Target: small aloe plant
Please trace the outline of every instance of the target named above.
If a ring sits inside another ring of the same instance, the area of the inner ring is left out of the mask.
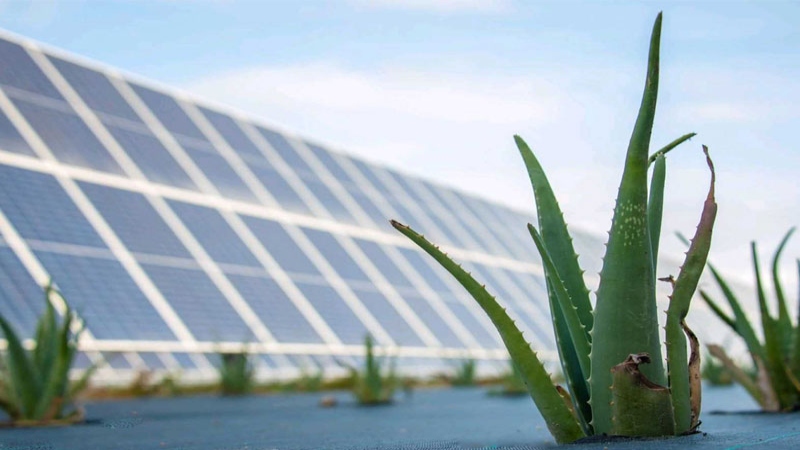
[[[366,335],[365,340],[365,359],[363,372],[349,365],[339,362],[349,370],[352,381],[352,391],[359,404],[366,406],[388,404],[393,401],[395,391],[398,386],[399,381],[396,375],[394,358],[389,363],[388,369],[384,370],[381,363],[374,355],[374,344],[371,335]]]
[[[752,366],[755,370],[745,370],[736,364],[720,345],[708,345],[709,352],[718,359],[729,371],[735,380],[744,387],[759,404],[762,409],[768,411],[794,411],[800,409],[800,318],[798,324],[792,324],[779,273],[779,258],[794,231],[793,227],[784,236],[772,258],[772,278],[778,314],[776,318],[770,314],[758,259],[756,242],[751,242],[751,250],[756,282],[756,291],[761,319],[761,327],[763,331],[763,341],[760,341],[743,308],[727,282],[713,265],[708,264],[711,273],[732,311],[732,315],[728,313],[704,290],[700,291],[701,296],[714,313],[744,340],[752,358]],[[800,259],[797,263],[800,272]]]
[[[457,366],[454,374],[450,380],[450,385],[458,387],[463,387],[474,386],[477,382],[476,368],[477,368],[475,359],[468,359],[463,361]]]
[[[432,256],[466,288],[494,323],[551,433],[559,444],[571,442],[586,436],[606,434],[643,436],[679,435],[692,432],[697,428],[700,408],[699,345],[684,321],[708,254],[716,211],[714,196],[714,171],[707,149],[703,147],[711,174],[711,182],[697,230],[677,279],[667,278],[672,284],[666,327],[667,372],[662,361],[656,302],[656,269],[663,203],[667,152],[694,135],[685,135],[648,157],[656,104],[659,72],[659,51],[662,17],[660,13],[655,22],[650,43],[647,75],[641,106],[628,149],[594,306],[590,304],[589,294],[562,213],[542,168],[526,143],[516,135],[515,140],[528,170],[536,201],[539,229],[528,223],[529,231],[542,259],[559,355],[568,390],[553,384],[544,366],[507,312],[483,286],[438,248],[406,225],[392,221],[393,226]],[[651,165],[654,170],[648,191],[647,174]],[[691,359],[687,347],[687,338],[691,348]]]
[[[238,396],[247,394],[252,390],[253,386],[254,371],[249,360],[249,354],[244,348],[242,351],[236,352],[220,353],[221,363],[219,370],[220,380],[220,389],[222,394],[226,396]]]
[[[96,364],[85,371],[75,384],[70,383],[69,374],[77,349],[77,343],[84,326],[82,322],[77,332],[72,331],[74,324],[81,321],[68,305],[60,324],[55,310],[50,300],[52,296],[60,296],[60,292],[49,283],[44,288],[46,308],[37,325],[35,335],[35,347],[30,351],[25,349],[19,336],[6,318],[0,315],[0,327],[7,343],[5,354],[0,359],[0,406],[9,416],[13,426],[31,426],[58,423],[73,423],[82,421],[84,416],[83,410],[74,404],[75,397],[88,386],[89,379],[96,369]]]

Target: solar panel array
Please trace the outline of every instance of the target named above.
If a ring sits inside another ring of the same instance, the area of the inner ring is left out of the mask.
[[[367,332],[404,367],[441,370],[449,359],[505,360],[506,353],[493,326],[463,290],[439,266],[388,226],[389,217],[411,224],[460,260],[500,297],[532,343],[546,354],[554,348],[539,262],[523,224],[532,218],[508,208],[342,154],[243,116],[234,114],[8,35],[0,41],[0,310],[28,338],[44,305],[40,288],[50,277],[86,321],[80,364],[104,361],[109,378],[142,369],[183,372],[187,377],[212,374],[217,350],[239,350],[245,341],[258,358],[259,369],[268,375],[336,364],[334,359],[358,358]],[[577,246],[595,248],[600,242],[580,234]]]

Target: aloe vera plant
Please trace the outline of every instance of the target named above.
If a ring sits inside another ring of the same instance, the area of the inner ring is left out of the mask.
[[[395,370],[395,362],[393,358],[385,371],[381,363],[374,355],[374,344],[371,335],[365,336],[365,359],[363,372],[357,369],[344,363],[339,362],[349,370],[352,379],[353,393],[359,404],[368,406],[373,405],[387,404],[392,402],[395,391],[399,383]]]
[[[461,362],[459,366],[456,368],[454,376],[453,375],[449,383],[453,386],[460,387],[474,386],[477,382],[476,377],[476,361],[473,359],[468,359]]]
[[[392,221],[393,226],[432,256],[462,284],[492,320],[522,376],[532,398],[557,442],[568,443],[585,436],[603,434],[647,436],[680,435],[694,431],[699,424],[700,396],[698,342],[685,323],[691,300],[707,258],[716,211],[714,195],[714,170],[707,148],[703,147],[711,174],[711,182],[697,229],[677,279],[666,278],[672,285],[666,324],[666,373],[661,351],[656,302],[656,270],[665,183],[666,153],[695,134],[686,134],[648,157],[658,89],[660,36],[662,17],[660,13],[655,21],[650,42],[647,75],[641,105],[627,152],[594,308],[561,211],[544,171],[526,143],[516,135],[515,140],[526,166],[534,191],[539,227],[527,226],[542,260],[558,350],[568,390],[553,384],[544,366],[507,312],[482,285],[437,247],[406,225]],[[653,172],[648,190],[647,174],[652,165]]]
[[[797,324],[792,324],[779,272],[779,259],[789,239],[794,231],[793,227],[786,233],[772,257],[772,277],[777,313],[777,317],[771,315],[761,274],[756,243],[751,241],[751,251],[756,283],[756,293],[761,319],[761,326],[763,333],[763,341],[759,339],[742,306],[729,284],[712,264],[708,264],[712,276],[730,307],[732,314],[725,312],[721,305],[704,290],[700,291],[701,297],[717,316],[744,340],[751,357],[753,371],[741,367],[734,362],[720,345],[708,345],[709,352],[718,359],[729,371],[736,382],[742,385],[759,404],[764,411],[792,411],[800,409],[800,311]],[[797,263],[800,272],[800,259]]]
[[[41,425],[56,423],[71,423],[83,420],[83,410],[74,404],[75,397],[88,386],[88,381],[98,366],[94,365],[85,371],[76,383],[70,384],[69,374],[77,349],[78,338],[84,328],[83,322],[75,333],[71,329],[80,320],[68,305],[60,324],[50,298],[62,295],[49,283],[44,287],[46,309],[38,321],[35,333],[35,347],[30,351],[25,349],[19,336],[6,318],[0,315],[0,328],[6,341],[7,347],[0,361],[0,407],[8,414],[14,426]]]
[[[249,355],[245,349],[241,351],[233,353],[220,353],[221,363],[219,370],[220,380],[220,388],[223,395],[230,396],[244,395],[248,393],[252,390],[254,373],[249,360]]]

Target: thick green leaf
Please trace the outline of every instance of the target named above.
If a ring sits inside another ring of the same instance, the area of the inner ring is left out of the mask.
[[[35,336],[36,345],[33,351],[33,368],[37,378],[37,384],[43,386],[46,381],[41,377],[46,377],[51,371],[51,369],[56,360],[58,349],[58,342],[56,312],[50,300],[50,296],[53,291],[52,283],[48,283],[44,289],[45,311],[42,317],[39,319]]]
[[[66,400],[69,379],[69,370],[71,366],[75,350],[70,338],[72,321],[74,317],[68,306],[65,313],[64,320],[60,329],[56,328],[52,334],[56,337],[55,343],[56,347],[54,360],[48,372],[41,374],[42,383],[37,403],[31,415],[34,420],[50,420],[60,418],[61,408],[53,407],[53,403]],[[47,417],[47,414],[53,414],[53,417]]]
[[[655,161],[653,172],[651,177],[647,216],[647,220],[651,244],[651,255],[653,271],[653,277],[656,277],[663,210],[664,191],[666,175],[666,162],[663,154],[659,154]]]
[[[548,282],[556,300],[549,305],[556,324],[556,339],[559,346],[565,377],[571,391],[576,393],[574,407],[578,412],[582,427],[587,434],[591,434],[591,408],[588,402],[589,394],[587,380],[591,370],[589,355],[591,350],[591,346],[584,326],[581,322],[576,308],[573,304],[557,270],[550,254],[537,230],[529,223],[528,228],[542,259],[544,267],[548,275]]]
[[[707,265],[714,279],[727,301],[734,315],[735,325],[731,328],[744,339],[749,351],[753,357],[753,364],[756,365],[756,357],[763,361],[766,359],[765,351],[758,338],[745,312],[741,306],[739,301],[726,281],[709,261]],[[678,234],[679,238],[686,243],[688,242],[682,235]]]
[[[639,363],[650,363],[650,357],[646,354],[631,355],[623,362],[611,368],[613,383],[611,388],[612,396],[612,405],[613,423],[612,434],[628,436],[665,436],[674,435],[676,431],[669,388],[653,383],[639,371]]]
[[[21,341],[16,333],[4,318],[0,315],[0,327],[6,339],[7,343],[5,366],[9,376],[7,381],[11,387],[10,391],[14,393],[14,401],[17,405],[23,416],[29,415],[32,411],[37,400],[37,396],[38,388],[32,365],[27,352],[23,347]]]
[[[554,266],[560,275],[563,283],[585,329],[586,339],[590,340],[589,333],[593,325],[593,316],[588,289],[583,278],[583,271],[579,265],[576,252],[561,210],[551,186],[538,160],[523,139],[518,136],[514,136],[515,141],[526,166],[534,193],[539,227],[544,244],[549,250],[553,259]]]
[[[701,289],[699,292],[701,297],[709,307],[717,316],[721,320],[733,330],[737,330],[736,329],[735,319],[731,318],[709,295],[709,294]]]
[[[659,64],[659,51],[662,17],[659,13],[654,25],[650,44],[647,77],[639,113],[629,145],[623,174],[618,194],[598,289],[594,323],[592,331],[591,378],[590,384],[594,431],[598,434],[610,432],[612,427],[611,414],[611,369],[630,354],[649,353],[654,363],[642,369],[648,378],[661,386],[666,382],[661,355],[661,347],[658,329],[654,324],[658,323],[650,239],[647,221],[647,190],[648,152],[657,99]]]
[[[791,369],[796,378],[800,378],[800,298],[798,301],[798,310],[797,325],[794,330],[793,339],[793,344],[791,356]],[[798,279],[800,279],[800,258],[796,261],[798,272]]]
[[[530,347],[521,332],[507,313],[487,291],[483,286],[438,248],[407,226],[395,221],[391,221],[392,226],[410,239],[431,256],[459,281],[487,314],[499,332],[515,364],[522,374],[532,399],[542,415],[551,433],[558,443],[566,443],[575,441],[585,435],[577,419],[566,405],[551,380],[544,366]]]
[[[772,259],[772,278],[777,300],[778,314],[777,325],[778,323],[782,349],[782,353],[787,355],[791,352],[792,344],[793,328],[786,300],[784,294],[779,275],[779,259],[784,248],[795,229],[791,228],[782,239]]]
[[[648,159],[648,163],[651,164],[655,162],[658,157],[664,156],[670,151],[675,148],[682,143],[687,141],[696,135],[696,133],[688,133],[676,139],[659,150],[650,155]]]
[[[693,418],[690,397],[690,376],[687,364],[688,359],[684,320],[689,310],[690,304],[707,261],[717,209],[715,198],[715,176],[713,164],[708,153],[708,149],[703,146],[709,168],[711,172],[711,182],[700,220],[677,279],[674,285],[667,312],[666,339],[669,385],[675,410],[676,431],[679,435],[688,432],[692,427]]]
[[[784,406],[793,405],[797,402],[798,394],[787,375],[788,368],[782,352],[782,338],[778,321],[770,315],[763,286],[758,258],[756,242],[751,242],[752,257],[756,281],[756,287],[764,337],[764,351],[766,356],[764,363],[768,371],[771,382],[780,405]]]

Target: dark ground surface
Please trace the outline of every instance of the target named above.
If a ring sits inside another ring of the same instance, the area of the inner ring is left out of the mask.
[[[484,388],[417,390],[410,398],[399,395],[396,405],[376,407],[357,407],[347,392],[334,393],[340,404],[333,408],[320,408],[318,403],[323,394],[279,395],[232,398],[203,397],[93,402],[86,405],[89,424],[68,427],[0,430],[0,450],[83,450],[102,449],[147,450],[200,450],[333,449],[337,450],[396,449],[440,450],[463,449],[529,449],[556,447],[529,397],[508,398],[486,396]],[[562,447],[571,450],[618,448],[623,449],[674,449],[691,448],[714,449],[800,449],[800,414],[712,414],[713,410],[729,411],[754,410],[754,404],[739,387],[704,389],[703,433],[675,439],[625,442],[613,441],[573,444]]]

